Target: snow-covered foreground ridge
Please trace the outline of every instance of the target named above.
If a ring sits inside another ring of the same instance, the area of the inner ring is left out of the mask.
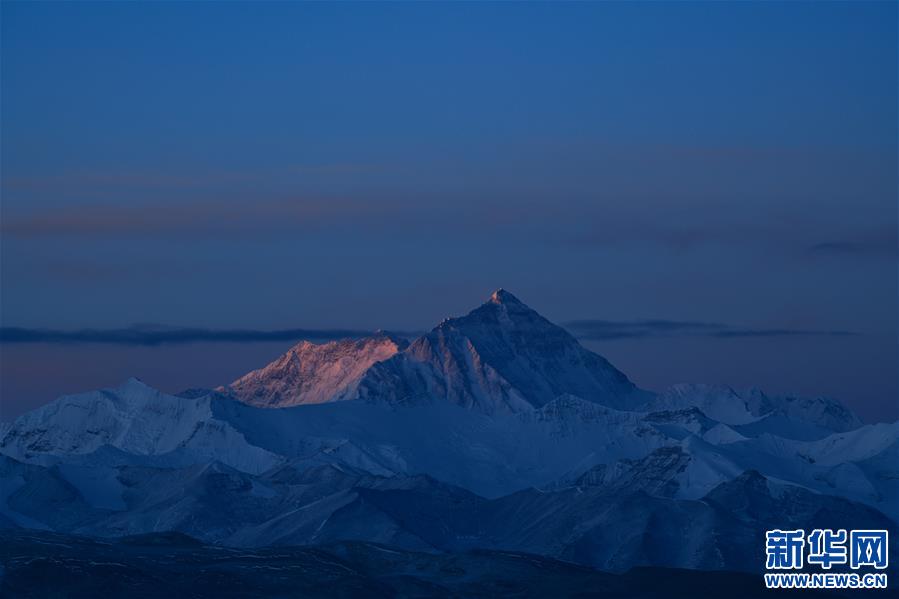
[[[637,388],[622,372],[502,289],[466,316],[447,320],[411,343],[384,333],[320,345],[301,343],[267,366],[217,390],[166,395],[133,378],[117,388],[63,397],[0,427],[0,524],[102,535],[178,530],[215,542],[244,545],[359,539],[430,550],[485,546],[527,550],[617,570],[643,564],[712,568],[748,568],[724,548],[707,553],[703,545],[729,534],[756,534],[765,527],[811,522],[830,527],[893,526],[899,514],[899,423],[863,425],[852,412],[835,400],[798,398],[699,385],[678,386],[658,395]],[[652,521],[674,526],[688,513],[694,537],[667,552],[656,546],[667,537],[644,534]],[[820,521],[828,513],[834,525]]]

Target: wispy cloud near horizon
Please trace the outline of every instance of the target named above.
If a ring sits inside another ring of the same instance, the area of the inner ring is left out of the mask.
[[[78,344],[85,343],[148,346],[202,342],[222,342],[245,343],[310,340],[323,341],[370,336],[377,332],[369,330],[345,329],[307,329],[303,328],[270,330],[235,329],[178,328],[136,325],[128,328],[63,330],[13,327],[0,327],[0,344],[40,343],[59,344]],[[416,336],[415,332],[390,332],[398,336]]]
[[[592,340],[643,339],[653,338],[695,336],[718,338],[725,339],[729,338],[811,336],[856,336],[858,332],[839,330],[815,330],[780,328],[757,328],[741,327],[715,322],[691,321],[679,321],[655,319],[626,321],[614,321],[594,319],[586,319],[567,322],[563,324],[578,338]]]
[[[376,210],[360,200],[311,196],[248,202],[205,199],[166,204],[150,203],[130,205],[96,204],[68,207],[64,209],[6,216],[0,230],[5,235],[23,238],[69,237],[132,239],[137,236],[167,239],[175,237],[192,238],[200,235],[231,236],[251,234],[268,235],[281,231],[307,230],[339,223],[342,216],[348,213],[356,214],[357,218],[374,217]]]
[[[324,341],[372,336],[378,331],[357,329],[318,329],[296,328],[267,330],[247,329],[212,329],[196,327],[167,327],[155,325],[135,325],[127,328],[109,329],[87,329],[66,330],[18,327],[0,327],[0,344],[44,343],[49,344],[105,344],[139,346],[155,346],[204,342],[249,343],[309,340]],[[671,337],[696,336],[726,339],[730,338],[810,336],[856,336],[858,332],[839,330],[813,330],[778,328],[746,328],[711,322],[652,319],[628,321],[616,321],[588,319],[562,323],[576,338],[587,340],[651,339]],[[424,331],[387,331],[399,337],[413,338],[422,335]]]

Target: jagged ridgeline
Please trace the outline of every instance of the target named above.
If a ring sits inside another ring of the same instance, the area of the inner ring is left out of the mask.
[[[324,544],[351,541],[382,543],[410,551],[461,551],[475,548],[524,551],[620,572],[638,565],[758,571],[766,528],[895,528],[899,510],[899,423],[863,425],[851,411],[835,400],[774,395],[702,385],[678,386],[658,394],[640,389],[610,363],[503,289],[467,315],[447,320],[414,341],[385,333],[321,344],[300,343],[272,363],[219,388],[168,396],[132,378],[119,388],[63,397],[0,428],[0,525],[106,537],[176,531],[210,543],[247,547]]]

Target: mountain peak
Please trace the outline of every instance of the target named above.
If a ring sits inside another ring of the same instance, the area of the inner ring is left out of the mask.
[[[501,287],[484,303],[464,316],[448,319],[411,343],[385,331],[378,331],[371,337],[333,341],[320,345],[301,343],[268,365],[245,375],[220,390],[243,402],[260,407],[277,407],[365,398],[403,403],[413,398],[443,398],[465,407],[477,406],[488,413],[499,411],[524,411],[543,406],[560,395],[569,394],[593,402],[617,406],[630,405],[637,390],[631,381],[603,358],[583,348],[567,331],[553,324]]]
[[[490,295],[489,303],[504,305],[524,305],[521,301],[511,293],[502,288],[499,288]]]
[[[131,376],[115,389],[116,391],[127,392],[130,390],[135,390],[140,391],[152,388],[139,378]]]
[[[369,337],[341,339],[319,344],[303,341],[294,346],[286,353],[264,367],[247,374],[219,390],[248,404],[266,407],[280,407],[311,403],[319,403],[352,397],[361,378],[373,364],[389,358],[406,348],[408,343],[405,339],[384,331],[379,331]]]
[[[426,376],[417,374],[404,378],[408,383],[401,391],[406,396],[438,396],[467,407],[478,406],[491,413],[498,408],[520,411],[541,407],[561,395],[573,395],[579,398],[613,407],[630,405],[640,392],[626,377],[603,358],[584,348],[567,331],[551,322],[501,287],[492,294],[487,302],[463,316],[447,320],[413,343],[391,367],[402,361],[423,365]],[[389,382],[378,379],[379,389],[383,389],[406,372],[377,373]],[[418,384],[418,379],[424,380],[426,384]]]

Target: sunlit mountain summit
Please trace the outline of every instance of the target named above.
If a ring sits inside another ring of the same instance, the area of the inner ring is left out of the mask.
[[[541,316],[507,291],[499,289],[484,304],[461,317],[447,319],[411,343],[383,332],[364,339],[338,341],[319,345],[303,341],[270,364],[243,377],[221,390],[249,404],[276,407],[364,398],[399,403],[438,399],[489,413],[530,411],[566,394],[609,406],[632,406],[646,397],[627,378],[600,356],[584,348],[571,334]]]
[[[899,499],[899,423],[863,425],[850,410],[834,399],[783,396],[704,385],[680,385],[657,394],[637,387],[618,369],[504,289],[464,316],[448,319],[414,340],[386,333],[319,344],[301,342],[269,364],[219,388],[170,396],[132,378],[117,388],[65,396],[0,428],[0,526],[107,537],[176,531],[212,544],[245,547],[360,541],[382,543],[405,551],[446,552],[485,549],[525,551],[616,572],[640,565],[760,571],[760,544],[736,545],[726,539],[761,539],[770,526],[812,528],[826,512],[829,527],[895,529]]]

